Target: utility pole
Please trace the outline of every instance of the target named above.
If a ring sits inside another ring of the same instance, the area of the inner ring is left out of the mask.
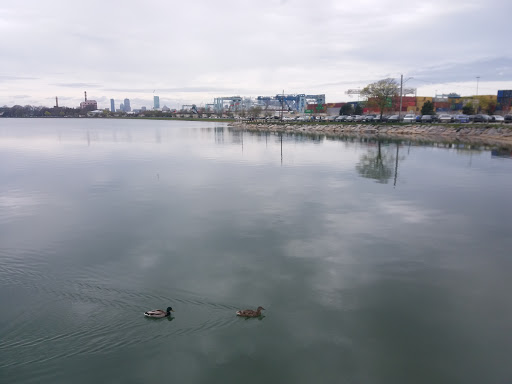
[[[281,116],[280,120],[283,121],[284,105],[284,88],[282,93],[281,108]]]
[[[400,101],[399,118],[399,123],[401,120],[402,105],[403,87],[403,74],[401,74],[400,91]]]
[[[477,81],[476,94],[476,96],[478,96],[478,88],[480,76],[478,76],[476,77]]]

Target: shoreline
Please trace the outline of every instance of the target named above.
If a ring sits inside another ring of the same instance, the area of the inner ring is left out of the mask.
[[[244,122],[235,122],[227,125],[236,129],[258,132],[269,132],[293,134],[300,134],[323,135],[331,137],[336,137],[359,136],[357,137],[404,139],[419,141],[446,142],[458,142],[462,143],[512,147],[512,128],[504,125],[457,125],[453,126],[438,124],[421,125],[417,124],[398,125],[376,124],[311,124]]]

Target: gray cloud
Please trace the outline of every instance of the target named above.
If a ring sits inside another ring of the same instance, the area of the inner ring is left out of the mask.
[[[500,88],[512,88],[511,56],[506,49],[508,42],[508,16],[512,10],[510,1],[492,0],[484,4],[473,0],[445,2],[440,0],[424,1],[365,0],[357,8],[338,2],[319,2],[313,5],[307,0],[249,3],[227,0],[221,4],[204,1],[189,4],[156,0],[151,7],[142,7],[134,0],[125,0],[122,5],[93,0],[79,12],[70,9],[63,0],[54,0],[49,4],[28,0],[21,5],[13,2],[0,8],[0,30],[9,37],[2,45],[0,104],[11,102],[13,94],[30,94],[35,105],[55,96],[70,98],[76,106],[82,99],[83,91],[89,89],[99,97],[120,99],[126,97],[151,101],[153,89],[163,98],[198,103],[211,102],[213,97],[237,94],[249,96],[272,95],[281,92],[325,93],[329,102],[346,100],[345,91],[385,77],[399,78],[401,73],[417,78],[418,92],[431,92],[430,87],[450,89],[450,83],[473,82],[475,76],[481,76],[482,86],[493,92]],[[471,93],[472,87],[459,85],[462,92]]]
[[[458,62],[439,66],[428,67],[421,69],[416,72],[411,72],[411,75],[419,79],[423,79],[428,82],[439,83],[450,81],[454,82],[463,81],[474,80],[476,76],[480,76],[481,79],[487,81],[495,81],[508,80],[512,79],[512,58],[504,57],[493,58],[475,61]]]
[[[100,86],[99,85],[92,83],[85,83],[76,82],[72,83],[57,83],[53,85],[60,87],[79,88],[97,88]]]
[[[33,80],[37,79],[36,77],[18,76],[0,75],[0,80],[5,81],[25,80]]]

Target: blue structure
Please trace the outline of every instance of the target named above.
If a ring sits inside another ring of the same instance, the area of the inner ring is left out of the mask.
[[[127,97],[125,100],[124,98],[124,112],[130,112],[131,110],[130,101]]]
[[[110,99],[111,111],[113,114],[115,111],[115,103],[114,99]]]
[[[508,110],[512,105],[512,90],[498,90],[497,97],[498,109],[504,110],[502,109],[504,109]]]
[[[275,96],[258,96],[257,100],[266,104],[274,103],[277,101],[284,109],[285,105],[289,111],[295,111],[303,114],[305,110],[308,103],[309,102],[316,104],[325,104],[325,94],[316,95],[296,94],[278,94]]]
[[[160,108],[160,105],[159,96],[154,96],[154,108],[155,110]]]

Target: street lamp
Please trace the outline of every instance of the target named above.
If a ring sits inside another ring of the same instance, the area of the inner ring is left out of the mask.
[[[412,77],[410,77],[403,81],[403,74],[401,74],[400,94],[400,100],[399,117],[399,123],[401,120],[402,105],[403,89],[403,84],[404,84],[409,80],[414,78]]]

